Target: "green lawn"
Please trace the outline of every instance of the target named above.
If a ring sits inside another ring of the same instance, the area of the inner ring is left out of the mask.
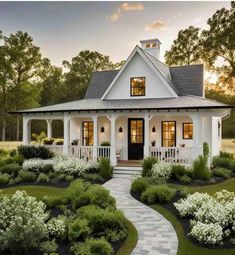
[[[170,184],[170,186],[175,188],[179,190],[185,190],[191,193],[198,192],[206,192],[211,195],[212,195],[218,191],[225,189],[229,191],[235,192],[235,178],[232,178],[218,184],[209,185],[205,186],[188,186],[182,185]]]
[[[25,190],[27,193],[29,195],[37,198],[40,199],[44,196],[57,197],[61,197],[64,195],[65,189],[63,188],[52,187],[44,186],[14,186],[16,187],[12,187],[1,189],[0,190],[1,194],[8,194],[12,195],[13,194],[18,190]]]
[[[137,243],[138,239],[138,233],[136,229],[132,223],[128,220],[126,220],[126,222],[128,229],[128,235],[124,243],[120,248],[115,255],[130,255],[132,251],[135,247]]]

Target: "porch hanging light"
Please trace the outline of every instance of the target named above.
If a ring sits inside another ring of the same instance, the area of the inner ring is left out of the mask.
[[[119,127],[119,133],[122,133],[123,131],[122,127]]]
[[[105,130],[103,126],[101,128],[101,133],[104,133]]]
[[[156,131],[155,126],[152,127],[152,132],[155,133]]]

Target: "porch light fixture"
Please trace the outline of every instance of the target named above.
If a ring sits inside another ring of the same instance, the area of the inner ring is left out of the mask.
[[[119,133],[122,133],[123,131],[122,127],[119,127]]]
[[[152,133],[155,133],[156,131],[155,126],[153,126],[152,129]]]
[[[104,133],[105,130],[103,126],[101,128],[101,133]]]

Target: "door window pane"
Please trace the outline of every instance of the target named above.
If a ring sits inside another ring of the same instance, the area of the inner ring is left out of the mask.
[[[131,135],[130,133],[131,139],[131,143],[143,143],[143,120],[131,120],[131,125],[130,123],[131,129]]]

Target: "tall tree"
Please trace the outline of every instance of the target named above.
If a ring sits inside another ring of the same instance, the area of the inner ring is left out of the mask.
[[[11,77],[10,82],[12,98],[14,107],[15,105],[15,110],[26,107],[29,103],[33,103],[30,97],[33,98],[33,93],[38,92],[30,87],[30,82],[35,82],[38,69],[40,65],[41,56],[40,52],[40,48],[34,45],[32,37],[21,31],[15,33],[17,34],[12,34],[8,37],[4,36],[4,47],[5,45],[7,59],[9,59],[12,76]],[[18,114],[17,118],[16,131],[16,139],[19,140],[20,121],[20,117]]]
[[[63,73],[62,68],[51,65],[50,60],[46,58],[45,57],[42,61],[40,72],[39,71],[40,80],[39,84],[41,88],[40,99],[40,105],[44,106],[59,103],[62,96],[61,93],[63,89]]]
[[[214,15],[210,18],[208,20],[209,29],[202,32],[202,42],[204,54],[204,58],[206,62],[210,69],[216,70],[219,76],[220,83],[227,87],[235,94],[235,34],[235,5],[233,1],[231,4],[231,8],[229,9],[222,8],[222,9],[216,11]],[[220,61],[220,63],[217,62]]]
[[[5,141],[6,131],[6,124],[7,106],[7,101],[8,85],[8,81],[11,75],[10,64],[8,59],[7,59],[5,47],[3,44],[3,36],[1,30],[0,32],[0,44],[1,42],[0,51],[0,92],[1,96],[0,100],[1,104],[1,108],[2,132],[2,141]]]
[[[71,62],[67,61],[63,61],[63,66],[69,70],[65,74],[65,81],[62,101],[67,101],[79,99],[83,98],[85,94],[87,88],[93,72],[98,71],[115,69],[120,67],[123,63],[123,61],[119,63],[114,63],[110,60],[109,56],[103,55],[96,51],[83,50],[76,57],[72,58]]]
[[[178,38],[174,40],[170,50],[165,52],[165,60],[168,65],[188,65],[198,63],[200,59],[201,53],[200,38],[199,33],[200,29],[192,26],[190,26],[186,29],[178,31]]]

